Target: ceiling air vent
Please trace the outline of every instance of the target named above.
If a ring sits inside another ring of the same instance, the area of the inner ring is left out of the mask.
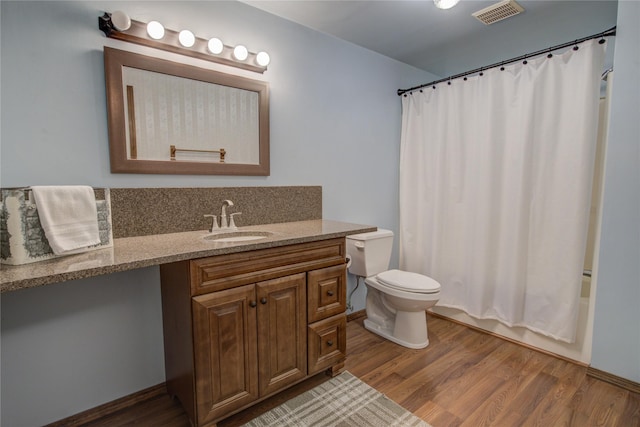
[[[472,15],[485,24],[489,25],[499,21],[516,15],[524,11],[523,7],[513,0],[504,0],[500,2],[472,14]]]

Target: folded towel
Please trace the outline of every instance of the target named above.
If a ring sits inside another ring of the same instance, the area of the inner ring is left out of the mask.
[[[31,186],[40,221],[50,246],[56,255],[63,255],[81,252],[89,246],[100,244],[95,196],[93,189],[88,186]]]

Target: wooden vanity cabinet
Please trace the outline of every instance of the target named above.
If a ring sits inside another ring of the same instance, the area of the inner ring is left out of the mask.
[[[346,271],[344,238],[334,239],[212,257],[161,265],[161,272],[166,380],[169,393],[178,398],[195,426],[214,426],[216,422],[322,370],[334,374],[343,369],[346,352]]]

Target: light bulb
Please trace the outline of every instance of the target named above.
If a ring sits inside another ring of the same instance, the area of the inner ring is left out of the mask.
[[[187,30],[181,30],[178,37],[181,45],[185,47],[191,47],[194,45],[195,41],[195,37],[193,33],[191,31]]]
[[[260,51],[256,56],[256,61],[258,65],[265,67],[270,63],[270,57],[268,53],[263,51]]]
[[[243,61],[247,59],[248,55],[248,51],[246,47],[242,45],[237,45],[234,49],[233,54],[236,59],[240,61]]]
[[[460,0],[434,0],[434,3],[437,8],[442,9],[449,9],[455,6]]]
[[[208,43],[208,48],[211,53],[216,54],[220,54],[223,50],[224,47],[223,43],[220,39],[216,38],[211,38]]]
[[[129,16],[125,13],[121,11],[114,11],[111,15],[111,21],[116,30],[120,31],[124,31],[128,30],[131,26],[131,20]]]
[[[152,21],[147,24],[147,32],[150,37],[156,40],[161,40],[164,36],[165,30],[163,26],[157,21]]]

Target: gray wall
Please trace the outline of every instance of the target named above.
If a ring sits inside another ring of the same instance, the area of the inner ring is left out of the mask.
[[[592,358],[593,367],[640,383],[640,312],[638,308],[640,301],[640,99],[640,86],[638,79],[640,64],[640,1],[620,1],[618,5],[618,28],[615,47],[613,88],[605,173],[603,214],[598,273]]]
[[[334,38],[326,36],[237,2],[109,2],[101,1],[45,2],[1,2],[1,187],[38,185],[85,184],[101,187],[197,187],[322,185],[324,218],[374,225],[397,230],[397,194],[401,106],[395,90],[431,80],[434,76]],[[99,14],[120,9],[145,22],[155,18],[174,30],[187,24],[196,35],[218,36],[227,44],[245,43],[252,51],[267,50],[273,60],[264,76],[238,71],[241,75],[269,80],[271,100],[271,177],[178,176],[110,174],[109,165],[102,49],[104,45],[149,54],[162,54],[157,51],[105,38],[96,26]],[[158,268],[140,270],[2,295],[1,366],[2,425],[15,427],[42,425],[165,381]],[[364,307],[362,286],[353,297],[356,311]]]

